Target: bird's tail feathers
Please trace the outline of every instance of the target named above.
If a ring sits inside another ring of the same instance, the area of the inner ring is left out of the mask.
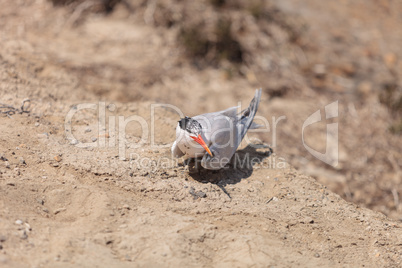
[[[255,95],[247,109],[243,110],[239,118],[242,125],[244,126],[241,135],[242,133],[242,139],[249,128],[255,129],[254,128],[262,127],[260,125],[253,123],[253,120],[258,108],[261,96],[261,89],[257,89],[255,93]]]

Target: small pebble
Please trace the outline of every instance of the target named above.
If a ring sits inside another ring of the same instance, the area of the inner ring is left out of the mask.
[[[18,219],[18,220],[15,221],[15,224],[20,225],[24,222],[23,221]]]
[[[48,139],[49,138],[49,134],[45,132],[45,133],[40,134],[36,135],[38,136],[38,138],[44,139],[42,138]]]
[[[29,232],[32,230],[32,229],[28,223],[25,223],[25,230]]]
[[[54,213],[55,215],[61,212],[66,211],[66,208],[59,208],[55,210]]]
[[[196,193],[196,197],[197,196],[201,198],[203,198],[207,197],[206,193],[202,192],[203,191],[199,191]]]
[[[57,155],[53,158],[58,162],[60,162],[62,160],[60,156],[58,155]]]
[[[23,157],[20,157],[19,162],[22,164],[26,165],[26,163]]]
[[[91,141],[92,139],[92,142],[96,142],[97,140],[97,138],[96,137],[92,137]]]
[[[40,125],[37,121],[35,124],[35,127],[38,127]]]
[[[92,131],[90,128],[88,128],[84,130],[86,131],[84,132],[88,133]]]
[[[326,71],[326,66],[322,64],[315,64],[313,68],[313,72],[317,75],[322,76],[320,75],[325,75]]]
[[[0,242],[5,242],[7,239],[8,238],[4,235],[0,235]]]
[[[74,139],[70,141],[71,146],[72,145],[75,145],[79,143],[78,140]]]

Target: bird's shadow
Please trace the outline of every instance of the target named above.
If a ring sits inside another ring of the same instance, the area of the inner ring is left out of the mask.
[[[250,144],[243,149],[237,151],[228,164],[223,168],[219,170],[212,170],[204,169],[201,165],[201,159],[191,159],[184,165],[187,165],[189,170],[189,174],[193,179],[202,183],[213,183],[218,185],[225,193],[229,195],[224,188],[225,185],[239,183],[242,179],[246,179],[252,175],[254,165],[262,162],[266,158],[270,156],[273,152],[272,148],[265,144]]]

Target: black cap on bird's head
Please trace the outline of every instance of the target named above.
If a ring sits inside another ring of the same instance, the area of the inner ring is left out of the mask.
[[[191,134],[197,135],[200,134],[202,127],[200,123],[196,120],[186,116],[186,117],[177,122],[179,122],[180,128],[190,133]]]
[[[201,136],[202,125],[196,120],[186,116],[186,117],[178,121],[179,125],[181,129],[187,131],[190,135],[191,138],[198,143],[207,151],[209,155],[213,156],[209,148],[206,144],[204,140]]]

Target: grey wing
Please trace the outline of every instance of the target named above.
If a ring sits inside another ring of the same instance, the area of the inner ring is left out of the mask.
[[[242,113],[234,118],[222,114],[221,119],[214,119],[215,124],[212,124],[211,138],[212,144],[209,148],[214,156],[212,158],[209,154],[205,154],[201,162],[202,166],[207,169],[219,169],[224,167],[230,160],[234,154],[248,130],[252,125],[254,117],[257,111],[261,96],[261,90],[257,90],[253,99],[248,108],[241,112]]]
[[[175,141],[172,146],[171,151],[172,151],[172,155],[177,158],[179,158],[183,156],[184,154],[179,148],[177,145],[177,141]]]
[[[220,169],[224,167],[231,159],[241,141],[238,140],[240,136],[237,135],[236,124],[236,120],[226,116],[224,116],[219,119],[216,119],[213,124],[210,138],[211,144],[209,147],[213,155],[213,157],[206,153],[201,161],[202,166],[207,169]]]

